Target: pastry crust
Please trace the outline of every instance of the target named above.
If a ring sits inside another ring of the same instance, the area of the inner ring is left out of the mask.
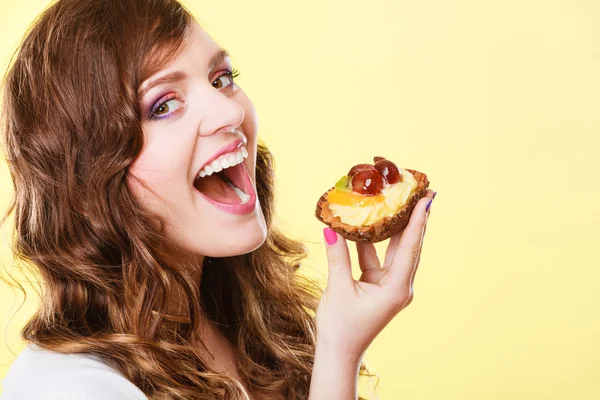
[[[339,217],[334,217],[330,209],[327,199],[328,191],[322,196],[317,203],[316,212],[316,217],[335,231],[347,239],[355,242],[372,243],[380,242],[393,236],[400,232],[407,226],[412,211],[419,200],[424,197],[429,184],[426,174],[415,170],[405,169],[410,172],[417,182],[417,186],[405,205],[398,210],[392,217],[386,217],[379,221],[369,226],[354,226],[343,223]]]

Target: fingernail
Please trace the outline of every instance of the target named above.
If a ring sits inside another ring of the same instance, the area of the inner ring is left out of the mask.
[[[437,192],[434,192],[434,196],[433,194],[432,199],[436,199],[435,198],[437,194]]]
[[[325,239],[328,245],[332,245],[336,243],[337,241],[337,236],[336,232],[332,229],[327,227],[328,228],[324,228],[324,233]]]
[[[426,212],[428,212],[433,200],[434,199],[430,199],[426,207]]]

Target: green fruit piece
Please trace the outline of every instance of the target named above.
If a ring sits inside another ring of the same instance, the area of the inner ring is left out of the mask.
[[[335,185],[335,189],[343,191],[351,191],[350,184],[350,177],[348,176],[343,176],[342,178],[337,181]]]

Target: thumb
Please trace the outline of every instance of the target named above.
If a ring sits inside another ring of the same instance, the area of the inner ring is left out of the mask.
[[[341,286],[345,286],[353,283],[351,264],[348,247],[345,239],[330,228],[328,227],[324,229],[324,233],[326,244],[326,249],[328,261],[329,276],[327,285],[328,287]]]

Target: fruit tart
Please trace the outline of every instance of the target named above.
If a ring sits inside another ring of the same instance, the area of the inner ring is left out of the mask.
[[[321,196],[316,206],[316,217],[344,237],[355,242],[374,243],[387,239],[403,230],[407,225],[412,211],[418,200],[424,197],[429,184],[426,174],[415,170],[398,168],[393,162],[381,157],[374,157],[374,164],[359,164],[350,169],[347,175],[342,177],[331,189]]]

